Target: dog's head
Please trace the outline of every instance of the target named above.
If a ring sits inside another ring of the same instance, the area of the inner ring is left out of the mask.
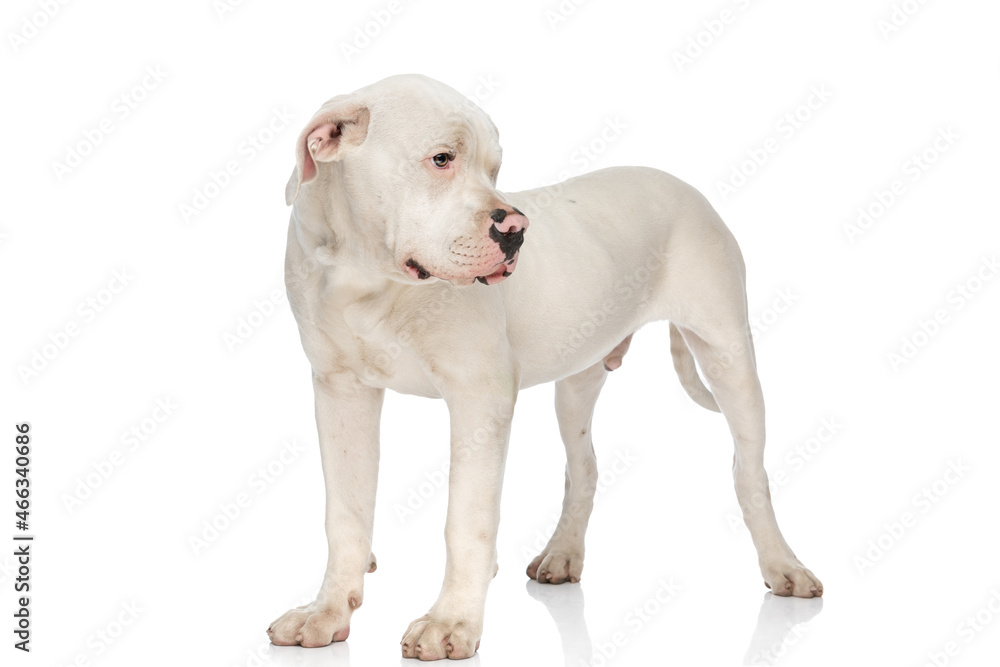
[[[498,131],[486,114],[454,89],[424,76],[404,75],[388,78],[349,95],[336,97],[325,103],[300,133],[296,148],[296,168],[286,187],[286,202],[290,205],[300,197],[346,197],[351,225],[365,243],[381,243],[393,257],[397,272],[393,277],[418,282],[440,279],[468,285],[476,280],[489,285],[499,283],[513,272],[529,220],[506,201],[495,187],[501,159]]]

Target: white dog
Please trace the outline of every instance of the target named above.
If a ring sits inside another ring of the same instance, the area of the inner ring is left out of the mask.
[[[297,164],[285,190],[292,209],[286,256],[286,286],[313,377],[319,438],[327,493],[326,522],[330,558],[315,602],[283,614],[267,629],[273,644],[319,646],[347,639],[352,612],[363,603],[363,575],[376,569],[371,547],[379,454],[379,423],[384,389],[446,400],[451,416],[451,459],[446,527],[447,567],[441,594],[428,613],[411,623],[402,640],[402,656],[430,659],[471,657],[480,644],[487,587],[497,568],[495,543],[511,416],[519,388],[555,381],[556,412],[568,459],[562,517],[550,542],[526,569],[529,577],[554,584],[578,581],[583,567],[584,539],[598,477],[590,430],[594,406],[608,372],[620,366],[633,333],[647,322],[669,319],[674,366],[687,393],[701,406],[724,413],[735,441],[734,474],[737,497],[756,548],[764,580],[776,595],[821,596],[822,584],[794,555],[776,525],[763,464],[764,408],[748,323],[743,259],[734,238],[705,198],[677,178],[650,168],[607,168],[552,187],[517,193],[501,193],[494,187],[502,159],[497,130],[487,115],[449,87],[423,76],[407,75],[387,79],[325,103],[297,138]],[[699,379],[696,360],[712,392]]]

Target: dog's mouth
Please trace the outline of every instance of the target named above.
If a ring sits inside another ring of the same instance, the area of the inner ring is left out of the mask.
[[[405,271],[413,280],[422,281],[435,277],[466,285],[477,281],[485,285],[494,285],[501,282],[511,275],[517,263],[519,252],[515,251],[509,258],[491,268],[492,274],[476,276],[471,278],[457,277],[449,278],[433,274],[412,257],[405,262]]]
[[[425,268],[412,258],[410,258],[405,262],[406,272],[413,278],[419,280],[425,280],[433,276]]]
[[[475,279],[485,285],[493,285],[501,282],[512,274],[517,262],[518,254],[516,251],[511,258],[500,264],[496,271],[487,276],[479,276]]]

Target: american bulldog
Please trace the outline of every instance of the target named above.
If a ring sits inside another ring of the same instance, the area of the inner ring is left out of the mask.
[[[549,543],[527,568],[527,576],[551,584],[579,581],[583,567],[584,539],[598,479],[590,425],[594,407],[608,373],[620,366],[633,334],[646,323],[668,319],[672,359],[683,388],[701,407],[722,412],[733,434],[735,491],[755,546],[765,583],[778,596],[819,597],[823,585],[796,557],[777,528],[763,465],[764,409],[747,314],[744,263],[735,239],[706,199],[691,186],[659,170],[637,167],[603,169],[545,188],[507,194],[495,188],[502,157],[498,131],[487,115],[452,88],[421,75],[394,76],[325,103],[297,137],[295,167],[284,193],[292,209],[287,241],[286,286],[311,372],[326,494],[327,568],[315,602],[282,614],[267,630],[273,644],[313,647],[347,639],[352,614],[363,603],[363,578],[376,567],[371,548],[379,455],[379,422],[384,390],[445,399],[450,413],[451,455],[446,529],[447,565],[441,593],[427,613],[411,623],[401,641],[404,658],[468,658],[479,648],[488,586],[497,569],[496,538],[510,423],[518,390],[555,381],[555,407],[567,458],[563,514]]]

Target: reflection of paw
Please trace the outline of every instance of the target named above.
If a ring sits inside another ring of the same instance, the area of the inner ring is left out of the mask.
[[[402,646],[402,657],[407,658],[417,658],[421,660],[463,659],[472,657],[479,647],[482,624],[476,626],[461,620],[446,620],[430,613],[411,623],[401,642]]]
[[[783,631],[788,627],[807,622],[816,616],[823,608],[823,597],[816,597],[800,600],[782,599],[767,591],[761,604],[758,619],[758,628],[763,625]]]
[[[778,597],[767,591],[761,604],[756,627],[749,646],[744,657],[744,665],[770,665],[792,645],[798,643],[798,637],[805,631],[803,626],[823,609],[823,597],[806,598]]]
[[[583,609],[584,603],[583,589],[579,586],[563,586],[559,587],[543,585],[536,581],[530,580],[525,583],[526,591],[531,598],[543,604],[554,617],[558,614],[563,614]]]
[[[823,596],[823,586],[819,579],[793,556],[788,558],[778,559],[762,565],[762,573],[765,580],[765,584],[775,595],[784,597],[791,596],[806,598]]]
[[[566,665],[592,665],[594,656],[592,643],[585,616],[585,603],[582,585],[554,586],[528,579],[525,583],[526,590],[530,597],[542,603],[552,618],[560,636]]]
[[[321,606],[316,602],[288,611],[272,623],[266,632],[274,645],[300,645],[304,647],[316,647],[325,646],[333,642],[347,640],[350,630],[349,626],[351,614],[350,603],[345,602],[344,608],[336,609],[330,606]],[[351,598],[359,602],[353,607],[360,606],[359,598]]]
[[[577,552],[573,550],[551,550],[547,546],[540,555],[534,558],[527,568],[526,573],[529,578],[534,579],[541,583],[559,584],[568,581],[574,583],[580,581],[583,567],[583,555],[582,550]]]

